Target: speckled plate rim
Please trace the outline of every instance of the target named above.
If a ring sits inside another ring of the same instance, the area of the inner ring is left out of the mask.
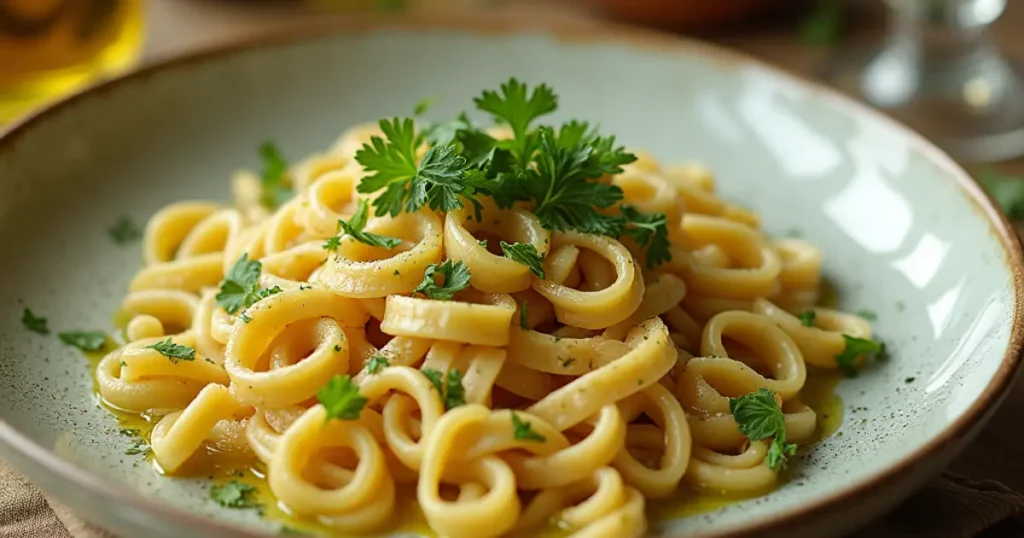
[[[101,96],[110,90],[163,71],[186,67],[253,50],[324,38],[337,33],[358,34],[384,30],[427,31],[447,30],[484,36],[543,32],[562,42],[585,43],[612,43],[640,50],[655,50],[705,58],[725,69],[744,66],[766,70],[792,84],[811,89],[816,98],[852,115],[865,115],[905,137],[911,145],[956,182],[968,202],[990,222],[990,232],[998,237],[1013,279],[1014,301],[1010,336],[1001,364],[979,397],[961,416],[925,445],[886,468],[858,478],[815,501],[739,527],[692,534],[687,538],[749,537],[759,533],[776,532],[799,525],[801,519],[821,515],[838,508],[844,499],[869,493],[913,470],[916,465],[940,454],[945,446],[967,435],[997,407],[1018,375],[1024,350],[1024,248],[1013,226],[980,185],[948,155],[910,128],[826,86],[740,52],[672,34],[585,18],[545,21],[515,16],[492,17],[468,14],[391,14],[354,16],[341,20],[300,24],[203,48],[150,64],[116,78],[96,83],[19,119],[0,130],[0,154],[13,151],[22,136],[49,117],[75,105]],[[15,429],[8,421],[0,416],[0,442],[61,478],[106,500],[210,529],[228,537],[253,538],[264,535],[213,518],[203,517],[144,496],[126,487],[116,486],[60,457]]]

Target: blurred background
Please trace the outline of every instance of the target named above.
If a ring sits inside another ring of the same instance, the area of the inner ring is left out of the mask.
[[[383,17],[425,12],[483,11],[495,17],[516,16],[539,20],[614,21],[697,37],[742,51],[845,92],[912,126],[969,167],[1013,218],[1024,218],[1024,147],[1024,89],[1017,63],[1024,55],[1024,2],[1004,0],[0,0],[0,126],[90,83],[170,56],[296,26],[369,13]]]

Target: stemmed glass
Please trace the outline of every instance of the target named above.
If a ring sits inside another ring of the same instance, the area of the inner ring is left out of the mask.
[[[889,10],[887,34],[882,46],[870,51],[846,51],[828,61],[820,74],[827,82],[879,108],[933,140],[962,162],[988,162],[1008,159],[1024,153],[1024,89],[1017,67],[1005,58],[988,36],[988,27],[1005,11],[1007,0],[884,0]]]

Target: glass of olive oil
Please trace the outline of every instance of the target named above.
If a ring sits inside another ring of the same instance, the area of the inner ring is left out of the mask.
[[[97,78],[110,75],[131,65],[138,57],[142,47],[144,25],[143,0],[0,0],[0,124],[49,100],[73,90]]]

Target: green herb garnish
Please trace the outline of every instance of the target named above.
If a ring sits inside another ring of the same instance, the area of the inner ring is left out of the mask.
[[[510,259],[527,267],[529,271],[541,279],[545,279],[545,272],[543,266],[543,256],[539,253],[534,245],[529,243],[520,243],[510,244],[504,241],[500,241],[500,246],[505,257]]]
[[[424,277],[420,284],[414,289],[412,293],[421,293],[431,299],[440,300],[451,300],[456,293],[468,287],[470,280],[470,270],[463,261],[454,262],[449,259],[440,265],[434,264],[428,265],[424,273]],[[437,284],[436,275],[440,276],[441,283]]]
[[[261,185],[262,189],[260,201],[266,207],[275,209],[290,199],[295,194],[286,184],[287,162],[278,147],[272,142],[266,141],[259,146],[258,152],[263,168],[261,175]]]
[[[33,332],[43,335],[48,335],[50,331],[47,326],[47,320],[45,317],[37,316],[27,307],[23,309],[21,320],[24,327]]]
[[[367,361],[366,368],[369,375],[377,374],[383,369],[389,366],[389,360],[384,356],[379,354],[375,354]]]
[[[217,303],[229,314],[234,314],[269,296],[282,292],[281,288],[277,286],[269,289],[259,289],[259,282],[262,266],[260,262],[248,259],[248,253],[244,253],[227,274],[221,283],[220,290],[216,297]]]
[[[169,336],[166,340],[144,347],[155,350],[170,359],[172,363],[176,363],[180,360],[193,361],[196,353],[195,349],[190,347],[175,343]]]
[[[357,420],[369,399],[360,395],[358,386],[354,384],[348,375],[334,375],[325,386],[320,388],[316,394],[317,399],[324,407],[326,412],[325,422],[332,419],[351,420]]]
[[[546,442],[546,438],[542,435],[533,431],[529,421],[524,421],[513,411],[511,415],[515,439],[542,442]]]
[[[210,488],[210,498],[225,508],[241,509],[258,508],[262,506],[254,500],[257,494],[257,490],[254,486],[233,480],[223,485],[215,485]]]
[[[854,337],[845,334],[841,334],[845,344],[844,350],[835,356],[835,359],[839,370],[845,375],[852,377],[857,376],[856,361],[860,355],[876,355],[884,359],[885,351],[885,347],[882,343],[871,340]]]
[[[112,239],[119,245],[123,245],[137,240],[141,238],[143,234],[142,229],[130,218],[122,215],[108,231]]]
[[[807,310],[799,314],[798,318],[803,325],[807,327],[814,327],[815,322],[816,318],[816,311],[812,310]]]
[[[523,330],[530,330],[528,323],[528,302],[524,300],[520,305],[520,311],[519,316],[520,328]]]
[[[755,392],[736,398],[729,398],[729,407],[741,433],[754,442],[773,437],[767,456],[769,468],[773,470],[778,470],[786,467],[786,458],[796,454],[797,445],[786,443],[786,435],[785,418],[772,391],[765,388],[760,388]]]
[[[625,227],[621,233],[631,238],[640,246],[646,248],[645,263],[648,268],[652,268],[671,259],[670,248],[671,244],[668,237],[667,218],[665,214],[657,213],[643,213],[630,206],[622,206],[620,210],[625,220]]]
[[[342,232],[357,241],[368,245],[390,249],[400,244],[402,240],[398,238],[385,236],[363,231],[368,220],[368,204],[364,199],[360,199],[357,209],[348,221],[342,220],[338,221],[339,232]],[[330,250],[336,249],[340,244],[340,239],[335,237],[328,240],[324,248]],[[333,248],[329,248],[333,239],[338,239],[337,243],[333,243]]]
[[[58,333],[58,336],[63,343],[76,347],[82,350],[91,352],[103,349],[106,343],[106,334],[101,331],[73,331]]]

